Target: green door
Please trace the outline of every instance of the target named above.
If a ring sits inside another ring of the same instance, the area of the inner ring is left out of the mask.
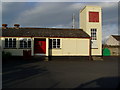
[[[108,48],[104,48],[103,51],[103,56],[110,56],[111,54],[110,55],[110,50]]]

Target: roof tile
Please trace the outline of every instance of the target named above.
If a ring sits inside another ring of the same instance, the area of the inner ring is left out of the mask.
[[[6,29],[2,29],[2,36],[11,37],[9,36],[18,37],[28,36],[33,37],[81,37],[85,38],[86,37],[90,37],[88,34],[81,29],[72,29],[58,28],[21,28],[17,29],[13,28],[8,28]]]

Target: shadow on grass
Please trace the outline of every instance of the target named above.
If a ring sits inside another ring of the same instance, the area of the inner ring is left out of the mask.
[[[76,89],[79,88],[120,88],[119,84],[120,86],[120,77],[102,77],[104,78],[100,78],[86,83],[81,84],[80,86],[76,87]]]

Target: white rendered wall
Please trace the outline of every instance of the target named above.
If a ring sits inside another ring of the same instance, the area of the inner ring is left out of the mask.
[[[120,45],[119,41],[117,41],[114,37],[110,36],[106,42],[107,45],[116,46]]]
[[[97,40],[94,42],[97,44],[97,48],[92,48],[91,53],[93,55],[102,55],[102,14],[101,7],[97,6],[87,6],[82,10],[80,12],[80,28],[82,29],[91,36],[91,29],[97,29]],[[89,22],[89,11],[95,12],[99,12],[99,23],[97,22]]]
[[[61,48],[59,49],[49,49],[49,38],[46,38],[46,56],[52,55],[53,56],[89,56],[90,45],[89,41],[90,43],[90,40],[86,38],[54,38],[56,39],[60,39],[61,41],[61,46],[60,44]],[[42,39],[39,37],[35,37],[33,38],[29,37],[22,37],[25,38],[30,38],[32,39],[31,42],[32,40],[31,45],[31,49],[20,49],[19,46],[19,41],[17,41],[21,38],[15,37],[14,38],[16,38],[17,42],[16,45],[16,49],[8,49],[4,48],[4,43],[5,38],[1,38],[3,46],[3,47],[2,47],[5,52],[12,52],[10,53],[14,56],[23,56],[23,50],[31,50],[31,55],[34,56],[34,38],[36,38]],[[9,38],[13,38],[13,37],[9,37]],[[51,37],[50,39],[52,39]]]
[[[32,48],[30,49],[20,49],[19,46],[19,39],[22,38],[32,38],[30,37],[19,37],[21,38],[15,37],[5,37],[0,39],[2,40],[2,50],[6,52],[10,52],[13,56],[23,56],[23,50],[31,50],[32,53]],[[9,49],[5,48],[4,44],[5,46],[5,38],[12,38],[16,38],[16,42],[17,40],[16,44],[16,48],[14,49],[7,48]],[[31,46],[32,46],[32,45],[31,44]]]
[[[50,51],[53,57],[54,56],[89,56],[89,52],[90,48],[89,49],[90,46],[89,41],[90,43],[89,39],[84,39],[80,38],[82,39],[78,38],[61,38],[61,43],[62,45],[60,49],[51,49],[51,51]]]

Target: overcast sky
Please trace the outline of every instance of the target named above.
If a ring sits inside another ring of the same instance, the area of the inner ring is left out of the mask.
[[[109,35],[114,34],[118,34],[118,3],[116,2],[88,2],[67,2],[2,2],[2,23],[7,24],[8,24],[9,27],[11,27],[15,24],[17,23],[21,25],[21,27],[43,27],[62,28],[71,28],[72,26],[72,15],[74,12],[75,16],[75,27],[78,28],[79,28],[79,11],[84,7],[87,5],[95,5],[100,6],[102,7],[103,19],[103,25],[102,29],[103,35],[103,40],[107,38],[108,38]]]

